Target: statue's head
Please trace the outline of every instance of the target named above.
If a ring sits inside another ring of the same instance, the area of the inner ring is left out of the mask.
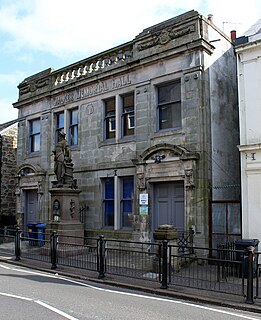
[[[58,137],[59,141],[64,140],[66,135],[63,131],[59,131],[59,133]]]

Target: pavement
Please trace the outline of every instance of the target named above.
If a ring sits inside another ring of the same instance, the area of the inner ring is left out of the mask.
[[[160,284],[156,281],[151,281],[107,274],[105,278],[101,279],[98,278],[98,273],[93,271],[64,266],[57,266],[57,269],[53,270],[51,268],[51,264],[46,262],[33,260],[24,258],[19,261],[15,261],[14,257],[2,254],[0,256],[0,261],[10,264],[25,267],[32,268],[37,270],[55,274],[57,273],[62,276],[69,277],[94,283],[109,285],[115,287],[147,293],[168,298],[178,299],[205,304],[225,307],[257,313],[261,313],[261,299],[254,299],[254,304],[247,304],[245,297],[237,295],[219,293],[217,292],[171,285],[166,289],[161,289]]]

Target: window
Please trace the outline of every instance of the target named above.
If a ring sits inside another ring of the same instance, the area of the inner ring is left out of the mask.
[[[134,133],[135,122],[134,105],[134,95],[135,94],[132,93],[122,96],[122,107],[123,105],[122,114],[122,135],[124,136],[133,135]]]
[[[66,135],[66,139],[69,145],[72,146],[78,145],[78,108],[74,108],[74,109],[62,111],[55,114],[55,126],[56,124],[55,131],[55,143],[59,142],[58,141],[59,132],[64,132]]]
[[[134,195],[134,176],[127,176],[123,177],[113,176],[115,177],[106,178],[102,180],[103,186],[103,221],[104,227],[110,227],[115,229],[126,228],[132,228],[133,203]]]
[[[114,178],[106,178],[104,181],[104,198],[103,202],[104,218],[104,226],[107,227],[114,227]]]
[[[69,145],[73,146],[78,144],[78,109],[74,109],[69,111],[70,112],[69,117]]]
[[[121,194],[121,223],[123,228],[128,228],[132,227],[130,219],[133,213],[133,200],[134,184],[133,177],[131,176],[129,177],[125,177],[121,178],[121,189],[122,187]]]
[[[30,121],[30,133],[29,137],[30,143],[29,149],[30,147],[30,152],[35,152],[40,151],[40,129],[41,125],[40,123],[40,119],[38,119]]]
[[[179,80],[175,82],[166,84],[158,87],[158,130],[172,129],[176,129],[181,128],[181,84]]]
[[[104,101],[104,108],[105,113],[104,122],[104,139],[115,139],[117,140],[123,137],[128,136],[134,135],[135,125],[134,97],[134,93],[132,92],[119,96],[113,97]]]
[[[115,101],[115,97],[105,100],[105,137],[106,139],[110,139],[115,138],[116,126],[116,114]]]
[[[56,116],[56,129],[55,140],[57,144],[58,141],[59,132],[64,132],[64,112],[60,112],[62,113],[57,113]]]

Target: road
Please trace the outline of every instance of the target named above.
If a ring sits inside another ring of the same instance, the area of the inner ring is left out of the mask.
[[[46,273],[7,264],[0,262],[0,319],[14,320],[27,319],[41,320],[45,319],[56,320],[64,319],[77,320],[87,319],[104,320],[151,320],[155,319],[160,320],[166,319],[185,320],[210,320],[220,320],[221,317],[227,320],[238,320],[242,319],[255,320],[261,320],[261,315],[223,308],[214,307],[165,298],[112,288],[107,286],[98,286],[85,282]]]

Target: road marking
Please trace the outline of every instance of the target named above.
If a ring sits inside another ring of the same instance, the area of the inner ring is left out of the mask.
[[[55,308],[41,301],[37,300],[38,301],[33,301],[40,305],[60,315],[70,320],[78,320],[78,319],[74,317],[69,315],[62,311],[57,309],[58,308]]]
[[[56,313],[62,316],[67,319],[72,320],[80,320],[60,310],[45,303],[39,300],[34,300],[30,298],[25,297],[11,294],[5,293],[0,292],[0,295],[3,296],[14,298],[22,300],[24,300],[36,303],[50,310],[51,311]]]
[[[257,318],[245,315],[241,315],[236,313],[218,309],[195,304],[193,303],[189,303],[175,300],[165,299],[167,298],[154,297],[138,294],[133,293],[123,292],[115,290],[101,288],[90,285],[77,281],[66,278],[60,276],[56,276],[61,280],[63,280],[87,287],[97,290],[111,293],[129,296],[133,296],[134,297],[147,299],[171,303],[178,304],[205,310],[233,316],[240,318],[251,320],[260,320],[260,318]]]
[[[29,301],[33,301],[33,299],[29,298],[16,295],[5,293],[0,292],[0,295],[10,297],[19,299]]]
[[[0,266],[5,269],[10,270],[11,270],[11,268],[1,264]]]
[[[227,311],[195,304],[176,300],[172,300],[164,298],[148,296],[139,294],[125,292],[109,289],[100,288],[92,285],[87,284],[71,279],[60,276],[58,274],[54,275],[50,275],[38,272],[36,272],[20,269],[13,268],[9,268],[10,270],[22,272],[39,275],[40,276],[54,278],[69,282],[96,290],[106,292],[122,295],[130,296],[140,298],[159,301],[177,304],[183,305],[196,308],[219,313],[233,316],[249,320],[260,320],[260,318],[257,318],[245,315],[241,315],[237,313]],[[4,266],[0,264],[0,268]],[[74,319],[76,318],[71,318]]]

